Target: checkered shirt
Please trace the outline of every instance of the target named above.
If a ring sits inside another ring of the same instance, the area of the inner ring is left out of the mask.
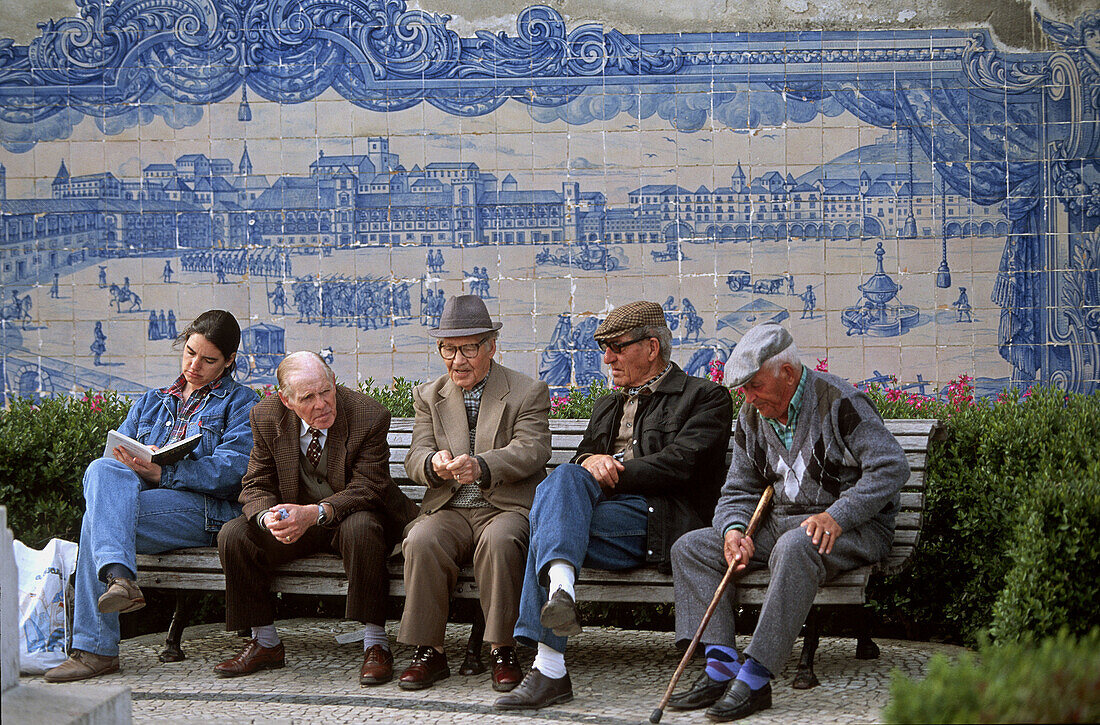
[[[169,436],[167,444],[175,442],[184,438],[191,419],[201,407],[207,396],[211,391],[220,387],[225,379],[224,375],[218,379],[194,391],[185,402],[182,395],[186,387],[186,380],[182,373],[172,385],[162,389],[162,393],[175,399],[177,408],[176,419]]]
[[[469,429],[469,447],[472,455],[474,451],[476,428],[479,413],[482,394],[488,379],[488,374],[484,379],[468,391],[463,388],[463,395]],[[456,508],[478,508],[492,505],[484,498],[481,488],[475,483],[462,484],[449,503],[450,506]]]

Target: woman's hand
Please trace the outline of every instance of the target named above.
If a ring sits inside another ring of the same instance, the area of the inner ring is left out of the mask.
[[[159,484],[162,476],[162,467],[158,464],[147,462],[133,456],[121,446],[116,446],[112,452],[115,459],[121,462],[130,468],[144,480],[153,484]],[[149,446],[155,451],[157,446]]]

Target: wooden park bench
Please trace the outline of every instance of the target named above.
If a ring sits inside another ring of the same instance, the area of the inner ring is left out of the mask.
[[[815,605],[864,605],[870,576],[896,573],[905,567],[918,544],[923,523],[925,472],[930,445],[939,424],[934,420],[891,419],[885,422],[905,451],[912,474],[902,493],[892,551],[884,562],[845,573],[824,585],[815,597]],[[138,584],[145,589],[176,590],[180,592],[224,591],[225,580],[215,546],[177,550],[155,555],[138,555]],[[625,572],[582,568],[576,583],[577,601],[611,603],[674,603],[672,576],[645,565]],[[341,560],[336,555],[318,554],[281,566],[273,583],[273,592],[316,595],[347,595],[347,582]],[[425,490],[409,480],[402,464],[411,442],[412,418],[393,419],[389,435],[391,476],[408,496],[419,503]],[[578,445],[588,421],[573,419],[551,419],[552,454],[548,469],[570,461]],[[818,684],[813,672],[813,658],[819,641],[816,613],[808,619],[795,687],[804,689]],[[189,615],[186,597],[180,596],[161,657],[164,662],[184,659],[180,643]],[[761,605],[770,576],[766,569],[745,574],[736,586],[738,604],[749,606]],[[485,670],[481,656],[484,623],[476,617],[461,672],[475,674]],[[879,650],[870,637],[870,614],[862,612],[857,640],[856,658],[874,659]],[[459,599],[478,599],[478,589],[469,566],[461,571],[453,596]],[[404,597],[402,567],[400,560],[390,563],[390,596]]]

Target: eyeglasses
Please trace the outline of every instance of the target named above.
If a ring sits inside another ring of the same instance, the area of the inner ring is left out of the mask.
[[[620,343],[602,340],[597,342],[600,349],[605,352],[609,350],[617,355],[621,354],[626,347],[645,340],[651,339],[648,335],[624,342]]]
[[[456,353],[461,352],[462,356],[468,360],[473,358],[478,355],[481,347],[489,338],[484,338],[476,343],[472,343],[456,346],[439,343],[438,350],[442,358],[446,360],[452,360],[456,357]]]

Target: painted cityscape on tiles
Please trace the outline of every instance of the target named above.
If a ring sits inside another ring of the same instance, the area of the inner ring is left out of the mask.
[[[0,38],[0,357],[5,395],[61,394],[91,388],[135,392],[179,374],[172,338],[204,308],[226,307],[243,322],[240,376],[253,385],[269,383],[284,351],[322,351],[343,381],[431,378],[443,371],[427,335],[450,294],[478,294],[502,322],[501,361],[547,381],[556,392],[604,377],[591,332],[611,306],[642,297],[662,303],[674,335],[676,362],[700,376],[754,324],[773,319],[791,327],[804,353],[856,382],[896,379],[931,394],[962,373],[977,376],[980,393],[1043,382],[1091,392],[1100,380],[1100,11],[1067,23],[1036,17],[1057,52],[1024,54],[999,51],[985,31],[626,34],[594,24],[571,27],[551,7],[531,6],[517,16],[513,33],[457,35],[448,16],[408,9],[403,0],[329,2],[76,0],[73,18],[42,19],[41,34],[27,47]]]

